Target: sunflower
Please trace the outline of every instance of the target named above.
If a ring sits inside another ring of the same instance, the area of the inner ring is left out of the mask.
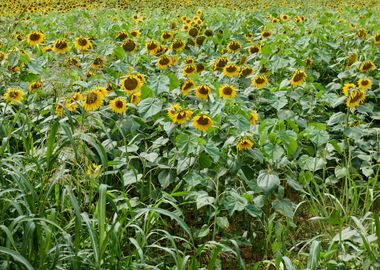
[[[139,38],[141,34],[140,31],[136,30],[132,30],[130,33],[133,37],[138,38]]]
[[[207,37],[203,35],[201,35],[197,37],[195,41],[195,42],[198,46],[202,46]]]
[[[57,104],[55,107],[55,115],[58,117],[62,117],[64,113],[64,106],[61,104]]]
[[[371,61],[369,60],[364,62],[360,65],[359,70],[360,72],[364,73],[372,71],[376,69],[376,65]]]
[[[307,66],[308,68],[312,67],[313,64],[313,60],[311,58],[307,58],[305,61],[306,68]]]
[[[240,151],[249,150],[253,147],[253,142],[248,138],[246,137],[239,141],[239,143],[237,145],[238,150]]]
[[[265,30],[261,32],[261,37],[262,39],[270,37],[272,34],[272,32],[267,30]]]
[[[240,67],[234,64],[230,64],[226,65],[223,69],[223,74],[227,77],[234,77],[238,76],[240,71]]]
[[[93,48],[91,41],[87,38],[81,37],[76,37],[74,41],[75,47],[77,50],[82,51],[87,51]]]
[[[123,114],[125,113],[127,108],[127,104],[126,100],[120,97],[116,97],[118,98],[112,99],[109,103],[109,105],[112,111],[117,114]]]
[[[182,74],[185,76],[189,76],[196,73],[197,71],[196,65],[192,64],[191,64],[184,66],[182,70]]]
[[[206,131],[210,129],[212,127],[213,123],[212,119],[209,116],[203,114],[193,117],[192,121],[194,128],[195,128],[201,131]]]
[[[347,97],[346,104],[347,108],[353,109],[364,103],[366,96],[366,94],[364,90],[356,90],[358,91],[354,91]]]
[[[4,93],[3,97],[6,102],[11,104],[14,105],[20,104],[23,101],[25,93],[20,89],[16,88],[10,88]]]
[[[258,45],[253,45],[248,48],[248,53],[252,55],[253,54],[255,54],[260,53],[261,49],[262,48]]]
[[[191,56],[187,56],[183,61],[184,64],[194,64],[195,62],[193,57]]]
[[[42,88],[42,82],[40,81],[36,81],[30,84],[29,85],[28,89],[29,93],[34,93],[35,90]]]
[[[121,40],[126,40],[124,39],[128,38],[129,35],[128,32],[118,32],[116,35],[116,39]]]
[[[134,104],[135,105],[136,105],[140,102],[141,98],[141,93],[139,92],[137,93],[135,93],[130,96],[130,103]]]
[[[379,33],[375,34],[375,36],[373,38],[374,45],[375,44],[380,44],[380,33]]]
[[[160,48],[160,44],[158,42],[154,40],[150,40],[145,43],[145,47],[147,51],[150,55],[155,55]]]
[[[195,27],[193,27],[188,30],[188,35],[192,37],[194,37],[198,36],[199,32],[199,29]]]
[[[132,53],[136,52],[137,48],[137,46],[134,40],[130,39],[128,39],[120,46],[125,50],[123,51]]]
[[[91,67],[95,69],[97,69],[102,68],[105,64],[105,60],[101,57],[98,56],[97,58],[96,56],[92,63]]]
[[[240,76],[243,77],[248,77],[252,75],[254,73],[254,69],[252,67],[248,66],[244,66],[241,70],[240,72]]]
[[[241,46],[240,42],[236,41],[232,41],[228,43],[227,48],[228,52],[233,53],[231,54],[238,52],[240,49],[241,51],[242,45]]]
[[[167,113],[169,117],[173,122],[175,120],[173,120],[178,112],[182,110],[182,107],[177,103],[174,104],[169,107],[169,108]]]
[[[182,40],[178,39],[174,41],[173,41],[170,46],[171,50],[176,52],[180,52],[184,49],[186,45]]]
[[[65,53],[70,50],[70,46],[67,41],[66,39],[60,39],[56,40],[53,46],[53,51],[61,54]]]
[[[98,165],[94,163],[91,163],[88,167],[86,171],[89,176],[95,178],[100,175],[101,169],[101,165]]]
[[[368,35],[367,31],[363,28],[361,28],[357,33],[357,35],[359,38],[365,40],[363,39],[367,39]]]
[[[273,18],[272,21],[272,23],[276,23],[280,22],[280,19],[276,18]]]
[[[141,74],[142,73],[137,73],[136,75],[140,80],[143,84],[144,83],[146,82],[146,78],[145,75]]]
[[[78,109],[78,104],[74,99],[70,97],[65,100],[65,105],[66,109],[70,111],[71,112],[76,112]]]
[[[265,65],[261,65],[259,70],[259,74],[262,75],[266,75],[267,77],[270,73],[270,69],[268,69]]]
[[[7,57],[7,55],[3,52],[0,51],[0,62],[6,59]]]
[[[206,37],[210,37],[213,36],[213,30],[210,29],[206,29],[204,32],[204,33]]]
[[[223,57],[216,59],[213,66],[214,70],[221,70],[228,64],[229,60],[227,57]]]
[[[75,57],[69,57],[65,59],[64,64],[67,66],[76,67],[80,67],[80,62],[79,58]]]
[[[85,111],[93,111],[99,109],[102,104],[104,100],[104,95],[97,89],[93,89],[95,90],[91,90],[84,98],[83,109],[84,107]]]
[[[196,95],[198,99],[205,100],[207,99],[211,92],[211,90],[209,86],[205,85],[199,85],[196,89]]]
[[[268,80],[266,76],[264,75],[258,75],[256,76],[255,76],[252,82],[253,86],[254,86],[258,89],[265,87],[268,84]]]
[[[236,95],[236,88],[234,86],[230,85],[224,85],[219,88],[219,93],[220,97],[224,98],[225,99],[231,99],[235,97]]]
[[[342,89],[343,94],[346,96],[348,96],[351,91],[352,90],[356,89],[356,85],[351,83],[345,83],[345,84]]]
[[[190,90],[191,89],[195,87],[195,82],[191,80],[186,80],[186,82],[185,80],[181,86],[181,92],[183,96],[187,96]]]
[[[285,14],[281,16],[281,21],[284,22],[285,22],[289,20],[289,16]]]
[[[139,23],[143,21],[144,19],[142,16],[138,15],[134,15],[132,18],[132,19],[135,23]]]
[[[174,114],[173,118],[171,118],[173,123],[181,125],[188,121],[188,120],[191,116],[192,115],[192,111],[187,109],[183,110],[181,110],[178,112]]]
[[[197,63],[196,66],[196,71],[197,73],[201,73],[204,69],[205,71],[205,67],[204,64],[200,63]]]
[[[250,114],[249,121],[251,125],[255,125],[257,122],[259,118],[259,116],[257,112],[255,111],[251,111]]]
[[[296,70],[293,74],[291,79],[290,82],[293,87],[296,87],[304,83],[305,79],[307,76],[306,72],[302,70]]]
[[[354,63],[356,63],[358,59],[358,55],[355,53],[353,53],[347,57],[345,63],[345,67],[347,68],[351,67]]]
[[[125,94],[130,94],[133,92],[138,92],[141,88],[143,85],[143,83],[141,79],[136,75],[133,75],[127,74],[123,80],[122,80],[120,85],[122,89],[127,93]]]
[[[371,89],[372,85],[372,81],[368,78],[363,78],[358,81],[358,87],[362,90],[366,90]]]
[[[28,33],[27,40],[28,44],[32,46],[38,45],[44,42],[45,36],[42,32],[33,32],[29,34]]]
[[[165,42],[173,39],[174,38],[174,34],[170,32],[163,32],[160,37],[161,41]]]
[[[170,67],[172,63],[171,61],[171,57],[166,55],[163,55],[159,57],[157,61],[157,64],[156,64],[158,68],[162,70],[166,69]]]

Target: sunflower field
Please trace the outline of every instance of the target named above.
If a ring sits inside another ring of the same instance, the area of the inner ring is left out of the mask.
[[[380,1],[360,1],[271,1],[267,0],[241,1],[231,0],[215,1],[111,0],[107,1],[3,0],[0,4],[0,211],[0,269],[79,269],[230,269],[275,270],[354,269],[375,270],[380,268]]]

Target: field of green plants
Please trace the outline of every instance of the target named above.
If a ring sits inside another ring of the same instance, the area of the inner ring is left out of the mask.
[[[200,7],[198,1],[189,0],[179,3],[160,1],[69,1],[55,5],[53,0],[23,2],[6,0],[0,6],[0,221],[0,269],[74,269],[212,269],[293,270],[335,269],[380,270],[380,10],[378,1],[318,1],[310,6],[299,1],[282,1],[275,5],[269,1],[235,3],[231,1],[207,1]]]

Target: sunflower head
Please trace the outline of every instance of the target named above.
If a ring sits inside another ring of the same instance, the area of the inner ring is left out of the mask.
[[[228,52],[233,53],[235,53],[239,51],[240,49],[241,51],[242,45],[241,46],[240,42],[236,41],[232,41],[228,43],[227,48]]]
[[[70,50],[70,46],[67,41],[66,39],[60,39],[56,40],[53,46],[53,51],[61,54],[65,53]]]
[[[238,150],[240,151],[249,150],[253,147],[253,143],[249,138],[245,137],[246,138],[241,139],[237,145]]]
[[[367,31],[363,28],[361,28],[357,33],[358,38],[362,39],[364,39],[362,40],[367,39],[368,35]]]
[[[87,51],[93,48],[92,44],[90,40],[90,39],[82,37],[76,37],[74,41],[75,47],[77,50],[82,51]]]
[[[264,75],[258,75],[253,78],[252,85],[258,89],[260,89],[264,87],[268,84],[268,80],[266,76]]]
[[[351,83],[345,83],[342,89],[343,94],[346,96],[348,96],[350,93],[351,91],[356,89],[356,85]]]
[[[258,45],[253,45],[248,48],[248,52],[250,55],[255,54],[256,54],[260,53],[261,49],[262,48]]]
[[[374,44],[380,44],[380,33],[378,33],[374,35],[373,40]]]
[[[272,34],[272,32],[267,30],[265,30],[261,32],[261,38],[264,39],[270,37]]]
[[[173,123],[181,125],[187,122],[191,116],[192,115],[192,111],[187,109],[183,110],[181,110],[175,113],[172,118],[171,117]]]
[[[145,43],[145,47],[147,51],[150,55],[155,55],[160,48],[160,44],[158,42],[154,40],[150,40]]]
[[[163,70],[168,68],[172,65],[172,61],[171,57],[166,55],[163,55],[159,57],[157,61],[157,64],[156,64],[159,69]]]
[[[290,82],[293,87],[296,87],[304,83],[307,76],[306,72],[302,70],[296,70],[293,74],[291,79]]]
[[[227,77],[237,77],[239,75],[240,71],[240,67],[234,64],[227,64],[223,69],[223,74]]]
[[[354,91],[348,96],[346,100],[346,104],[347,108],[352,109],[357,107],[365,102],[366,94],[364,90],[357,90],[355,91]]]
[[[100,108],[104,100],[104,94],[98,89],[94,89],[85,95],[84,100],[83,107],[85,110],[86,111],[94,111]]]
[[[123,90],[124,90],[126,94],[130,94],[134,92],[138,92],[141,88],[143,85],[143,83],[141,79],[136,75],[127,74],[122,80],[120,85]]]
[[[214,66],[214,70],[221,70],[228,64],[229,60],[227,57],[222,57],[217,59],[216,59],[213,66]]]
[[[118,97],[116,98],[111,100],[109,104],[110,108],[114,113],[122,115],[123,114],[126,112],[127,104],[126,100],[120,97]]]
[[[236,95],[236,88],[234,86],[230,85],[224,85],[219,88],[219,93],[220,97],[224,98],[225,99],[231,99],[235,97]]]
[[[357,62],[358,58],[358,54],[354,53],[350,54],[346,59],[345,63],[345,67],[348,68],[352,66],[353,64]]]
[[[86,173],[87,171],[87,173],[90,177],[94,178],[98,177],[101,171],[101,165],[97,165],[96,163],[91,163],[87,168]]]
[[[174,34],[170,32],[163,32],[161,35],[160,40],[161,38],[161,41],[165,42],[173,39],[174,38]]]
[[[137,46],[134,40],[130,39],[125,40],[121,46],[124,50],[126,52],[132,53],[136,52],[137,48]]]
[[[40,81],[36,81],[30,84],[29,83],[28,91],[29,89],[29,93],[33,93],[37,90],[42,88],[42,82]]]
[[[178,39],[172,42],[170,46],[171,50],[176,52],[180,52],[185,48],[186,44],[182,40]]]
[[[286,14],[285,14],[281,16],[281,21],[284,22],[288,21],[289,20],[289,16]]]
[[[56,104],[55,109],[55,115],[58,117],[62,117],[64,113],[64,107],[61,103],[57,103],[59,104]]]
[[[187,80],[183,82],[181,86],[181,92],[183,96],[187,96],[190,90],[195,87],[195,82],[191,80]]]
[[[118,32],[116,35],[116,39],[121,40],[126,40],[124,39],[128,38],[129,35],[128,32]]]
[[[176,104],[171,105],[168,110],[167,113],[167,114],[172,121],[175,121],[173,120],[175,117],[176,113],[177,113],[182,110],[182,108],[178,103],[174,103]]]
[[[257,112],[255,111],[251,111],[249,117],[249,121],[251,125],[255,125],[257,122],[259,118],[259,116]]]
[[[204,100],[208,99],[209,96],[211,92],[211,90],[209,86],[202,84],[203,85],[199,85],[196,89],[196,95],[198,99]]]
[[[362,90],[366,90],[371,89],[372,85],[372,81],[368,78],[363,78],[358,81],[358,87]]]
[[[196,65],[192,64],[191,64],[184,66],[182,70],[182,72],[184,76],[189,76],[196,73],[197,71]]]
[[[208,116],[204,114],[200,114],[202,115],[195,116],[192,120],[192,121],[194,128],[195,128],[201,131],[205,131],[209,130],[212,126],[213,124],[213,120]]]
[[[33,32],[29,34],[28,33],[27,40],[28,44],[32,46],[35,46],[40,44],[44,42],[45,36],[42,32]]]
[[[254,73],[254,69],[252,67],[248,66],[244,66],[241,70],[240,75],[241,77],[245,77],[245,78],[250,76]]]
[[[17,105],[21,103],[23,101],[25,94],[21,89],[15,88],[10,88],[4,93],[3,97],[6,102],[13,105]]]
[[[141,35],[140,31],[136,30],[132,30],[130,33],[132,37],[133,36],[135,38],[139,38]]]
[[[371,61],[369,60],[364,62],[360,65],[359,70],[360,72],[364,73],[372,71],[376,69],[376,65]]]
[[[140,102],[141,98],[141,93],[139,92],[135,93],[133,93],[130,97],[130,103],[131,103],[135,105],[136,105]]]

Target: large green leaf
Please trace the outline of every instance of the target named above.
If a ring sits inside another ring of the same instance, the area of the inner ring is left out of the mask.
[[[262,172],[261,170],[257,179],[257,183],[260,188],[264,190],[264,192],[269,192],[273,190],[279,186],[280,184],[280,180],[277,174],[273,172],[269,172],[264,170]]]
[[[138,105],[138,112],[142,117],[147,118],[151,117],[159,113],[162,109],[163,104],[162,100],[161,100],[157,98],[149,98],[142,100]]]

